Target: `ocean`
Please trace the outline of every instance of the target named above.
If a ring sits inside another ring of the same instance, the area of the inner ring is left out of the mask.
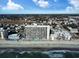
[[[21,49],[10,49],[6,48],[8,49],[0,49],[0,58],[79,58],[79,51],[71,50],[65,50],[67,49],[63,50],[64,49],[61,50],[57,50],[59,49],[55,50],[56,49],[50,50],[43,50],[45,51],[39,50],[35,50]]]

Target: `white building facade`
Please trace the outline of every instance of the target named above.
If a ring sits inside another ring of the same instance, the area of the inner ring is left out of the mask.
[[[25,25],[26,38],[26,40],[49,40],[50,30],[50,26],[46,25],[27,25],[26,27]]]

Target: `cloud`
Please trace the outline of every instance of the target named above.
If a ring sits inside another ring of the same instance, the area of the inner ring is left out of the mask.
[[[70,5],[72,6],[67,6],[66,10],[69,11],[79,11],[79,0],[68,0]]]
[[[74,7],[79,7],[79,0],[69,0],[69,3]]]
[[[13,0],[8,0],[8,1],[7,5],[2,8],[4,10],[14,10],[25,9],[19,4],[17,4],[12,1]]]
[[[34,3],[38,6],[42,8],[48,8],[49,4],[48,1],[44,0],[33,0]]]

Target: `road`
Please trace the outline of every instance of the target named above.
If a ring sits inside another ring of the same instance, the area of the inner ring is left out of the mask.
[[[5,47],[24,47],[28,48],[30,47],[33,48],[31,47],[35,48],[33,47],[38,48],[54,48],[58,47],[65,48],[79,48],[79,41],[10,41],[0,40],[0,48]]]

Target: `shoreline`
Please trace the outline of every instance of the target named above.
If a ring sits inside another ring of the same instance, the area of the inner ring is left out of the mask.
[[[60,50],[63,51],[61,50],[68,51],[79,51],[79,48],[59,48],[61,47],[53,48],[25,48],[19,47],[21,48],[0,48],[0,50],[8,50],[21,51],[51,51],[56,50],[54,51],[58,50],[56,51]]]

